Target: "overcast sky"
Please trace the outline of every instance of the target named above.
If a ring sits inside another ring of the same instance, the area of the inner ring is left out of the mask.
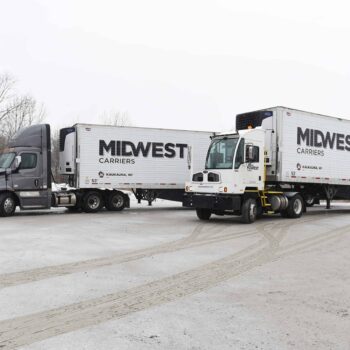
[[[350,33],[349,6],[347,1],[274,1],[270,0],[242,1],[149,0],[145,1],[121,0],[63,0],[57,1],[35,0],[0,0],[0,72],[9,72],[19,80],[19,90],[31,94],[46,106],[48,122],[65,127],[74,122],[97,122],[100,114],[111,110],[127,112],[135,126],[207,130],[222,130],[234,127],[234,116],[238,113],[280,105],[336,116],[350,118]]]

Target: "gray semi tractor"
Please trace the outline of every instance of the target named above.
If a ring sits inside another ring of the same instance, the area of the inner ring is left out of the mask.
[[[80,124],[60,130],[60,174],[65,177],[69,185],[62,189],[52,188],[50,125],[45,124],[31,126],[19,131],[9,143],[7,148],[0,155],[0,216],[12,216],[18,206],[21,210],[40,209],[49,209],[53,207],[65,207],[71,210],[82,210],[86,212],[96,212],[103,208],[113,211],[120,211],[129,206],[129,193],[133,193],[140,202],[143,198],[149,202],[157,198],[182,201],[186,179],[190,176],[189,161],[189,149],[193,148],[198,151],[198,171],[205,156],[205,150],[209,146],[211,133],[196,131],[126,127]]]

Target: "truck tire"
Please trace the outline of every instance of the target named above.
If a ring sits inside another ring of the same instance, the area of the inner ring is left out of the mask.
[[[289,201],[287,209],[283,211],[281,211],[281,215],[282,217],[291,218],[300,218],[302,215],[304,207],[304,202],[302,197],[298,194],[297,194],[291,198],[289,198]]]
[[[125,196],[122,192],[118,191],[113,191],[107,196],[106,203],[105,207],[106,205],[107,210],[112,211],[122,211],[125,207],[126,203],[125,198]]]
[[[14,197],[11,193],[2,193],[4,194],[0,194],[0,216],[2,217],[6,217],[14,215],[16,208],[16,201]]]
[[[256,200],[251,198],[249,198],[245,200],[242,206],[242,210],[241,221],[242,223],[249,224],[255,222],[257,218],[258,213]]]
[[[197,216],[200,220],[204,220],[206,221],[210,219],[211,215],[212,214],[210,209],[201,208],[197,208],[196,211]]]
[[[97,191],[88,191],[84,196],[82,202],[82,208],[84,212],[89,213],[95,213],[97,212],[104,206],[103,197],[101,193]]]

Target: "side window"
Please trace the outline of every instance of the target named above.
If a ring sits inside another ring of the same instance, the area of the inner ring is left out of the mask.
[[[37,155],[34,153],[22,153],[21,155],[21,159],[20,170],[28,169],[32,169],[36,168],[37,162]]]
[[[259,162],[259,147],[257,146],[253,146],[253,158],[252,163],[256,163]]]
[[[258,163],[259,161],[259,148],[258,146],[248,145],[246,147],[246,157],[247,161],[249,158],[249,163]],[[252,155],[251,155],[248,153],[252,151]]]
[[[234,169],[239,169],[240,165],[244,163],[244,139],[241,139],[241,140],[238,146],[236,154]]]

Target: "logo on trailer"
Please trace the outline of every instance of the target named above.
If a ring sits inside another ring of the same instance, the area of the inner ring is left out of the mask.
[[[100,171],[98,174],[100,178],[103,178],[105,174],[103,173],[105,172]]]
[[[139,142],[135,143],[130,141],[112,140],[108,142],[104,140],[99,140],[99,162],[104,163],[135,164],[135,158],[145,158],[149,157],[156,158],[177,158],[183,159],[185,155],[185,150],[188,149],[188,145],[184,143],[143,142]]]
[[[302,167],[300,163],[297,163],[297,167],[296,165],[297,169],[297,170],[301,170]]]

